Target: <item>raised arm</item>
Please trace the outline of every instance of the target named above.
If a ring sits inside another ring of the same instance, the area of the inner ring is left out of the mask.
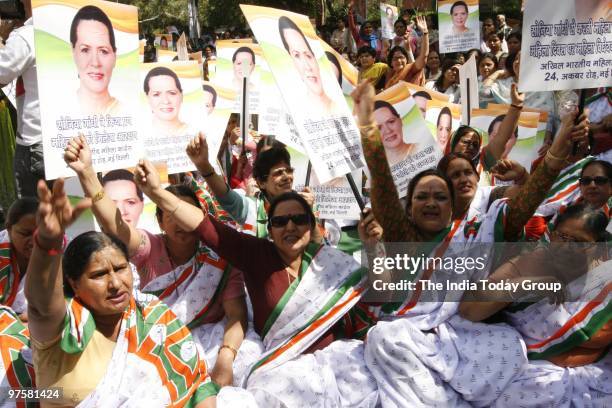
[[[386,242],[399,242],[403,241],[414,242],[418,240],[416,230],[409,221],[406,213],[400,201],[395,184],[393,180],[379,132],[373,113],[374,97],[374,88],[365,80],[353,91],[352,96],[355,104],[354,108],[358,119],[358,123],[361,133],[362,145],[367,164],[371,175],[371,193],[372,207],[375,217],[383,228]]]
[[[183,200],[171,193],[161,188],[160,178],[154,166],[148,160],[141,160],[135,171],[135,182],[148,197],[160,208],[172,217],[179,227],[185,231],[193,231],[198,230],[199,236],[203,242],[220,256],[245,273],[253,268],[251,263],[259,241],[265,241],[239,232],[214,218],[209,216],[206,202],[201,202],[203,210]]]
[[[415,60],[415,70],[419,71],[425,68],[429,52],[429,35],[426,20],[424,16],[418,16],[416,22],[418,29],[422,32],[421,47],[421,52]]]
[[[511,93],[512,103],[507,113],[501,123],[499,129],[498,135],[484,147],[486,155],[491,158],[491,161],[496,161],[502,158],[507,143],[516,130],[524,103],[524,94],[519,93],[517,86],[514,82],[511,86]]]
[[[357,43],[358,44],[360,39],[359,36],[359,31],[356,26],[355,22],[354,11],[354,3],[352,0],[349,2],[348,9],[348,23],[350,32],[356,44]]]
[[[217,174],[209,160],[207,143],[204,136],[201,134],[191,140],[186,150],[187,154],[198,170],[201,172],[214,196],[225,211],[227,211],[236,222],[241,225],[245,222],[248,212],[248,198],[237,193],[229,188],[223,177]]]
[[[70,168],[76,172],[82,187],[86,196],[92,198],[92,210],[103,231],[120,239],[128,248],[128,252],[130,256],[135,254],[142,240],[140,232],[135,228],[124,221],[120,211],[112,200],[105,194],[102,186],[92,165],[92,157],[90,149],[84,136],[81,135],[70,140],[65,150],[64,159]]]
[[[562,169],[566,167],[566,161],[570,156],[573,143],[586,143],[588,139],[588,124],[587,116],[583,114],[578,125],[574,125],[575,113],[564,116],[562,125],[551,147],[548,151],[543,162],[529,177],[527,181],[509,201],[504,235],[505,241],[516,241],[520,236],[524,226],[533,215],[535,211],[544,199]]]
[[[63,179],[59,179],[54,182],[53,190],[49,191],[44,181],[39,181],[38,188],[38,194],[40,202],[36,218],[37,222],[37,228],[34,234],[34,244],[26,275],[25,288],[25,295],[28,301],[28,325],[32,338],[40,342],[45,342],[55,339],[60,334],[62,325],[66,312],[63,288],[62,256],[65,230],[84,210],[90,206],[90,199],[82,200],[76,207],[72,207],[64,191],[64,184]]]

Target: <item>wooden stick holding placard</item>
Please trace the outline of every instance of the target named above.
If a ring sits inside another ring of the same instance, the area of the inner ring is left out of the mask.
[[[361,196],[360,190],[358,189],[354,180],[351,173],[347,173],[346,177],[348,181],[355,198],[362,212],[365,208],[365,204],[362,197]]]
[[[312,164],[310,160],[309,159],[308,163],[305,182],[305,187],[309,187],[311,176],[312,168]]]
[[[578,114],[575,120],[575,124],[579,124],[580,117],[584,111],[585,102],[586,98],[586,93],[584,89],[580,89],[579,97]],[[572,155],[574,156],[577,154],[578,150],[578,142],[574,142],[572,148]]]
[[[250,122],[249,117],[249,105],[248,101],[249,91],[249,78],[245,75],[243,78],[241,90],[241,103],[240,122],[240,126],[242,142],[242,155],[246,154],[246,148],[247,136]]]

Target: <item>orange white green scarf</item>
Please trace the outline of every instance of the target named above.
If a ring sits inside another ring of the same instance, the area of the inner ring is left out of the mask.
[[[87,408],[105,406],[121,407],[134,406],[156,406],[191,407],[208,397],[217,394],[219,388],[210,381],[204,359],[199,354],[190,332],[187,328],[166,305],[157,300],[147,303],[139,304],[132,298],[128,307],[124,313],[120,331],[107,372],[96,388],[79,406]],[[62,350],[70,354],[79,353],[83,351],[92,337],[96,327],[93,315],[76,299],[70,297],[67,301],[67,311],[60,343]]]

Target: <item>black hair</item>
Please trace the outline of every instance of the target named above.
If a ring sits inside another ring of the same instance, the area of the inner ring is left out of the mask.
[[[38,209],[39,203],[38,199],[34,197],[23,197],[14,201],[10,206],[8,210],[6,215],[5,228],[10,229],[14,225],[18,223],[24,216],[29,215],[35,215]]]
[[[509,54],[508,55],[505,62],[505,68],[512,76],[516,76],[519,74],[515,72],[514,73],[513,65],[516,59],[519,55],[519,53],[518,52],[514,52]]]
[[[501,122],[505,119],[506,115],[507,114],[501,114],[503,115],[499,115],[493,119],[489,125],[487,133],[488,133],[489,137],[489,141],[490,141],[491,133],[493,130],[496,123]],[[518,126],[514,131],[512,135],[513,137],[518,138]]]
[[[450,15],[454,14],[453,13],[454,8],[458,6],[464,6],[466,10],[467,13],[469,13],[469,10],[467,4],[463,1],[458,1],[454,3],[453,4],[450,9]]]
[[[284,47],[289,54],[290,52],[289,46],[285,38],[284,31],[286,29],[294,30],[298,32],[302,37],[304,41],[310,52],[314,55],[314,53],[310,46],[310,45],[306,38],[300,29],[292,20],[285,16],[280,16],[278,23],[279,33]]]
[[[208,92],[212,94],[213,98],[212,99],[212,103],[213,107],[216,106],[217,97],[217,93],[215,89],[210,85],[209,84],[205,84],[202,86],[204,92]]]
[[[272,167],[281,163],[285,163],[290,166],[290,155],[286,148],[282,147],[272,147],[272,148],[258,154],[253,166],[253,177],[259,181],[263,181],[267,178]]]
[[[149,84],[150,79],[157,76],[168,76],[172,77],[178,90],[182,93],[183,92],[180,81],[177,75],[174,71],[169,68],[161,66],[159,66],[150,70],[147,74],[144,80],[144,90],[145,94],[148,94],[150,89]]]
[[[479,66],[481,62],[485,59],[490,59],[494,62],[496,70],[498,66],[498,60],[494,53],[488,52],[485,53],[481,54],[480,58],[478,60],[477,65]]]
[[[411,208],[411,204],[415,189],[421,179],[428,176],[435,176],[441,178],[446,184],[450,194],[451,204],[454,204],[454,189],[451,180],[442,172],[437,169],[427,169],[419,173],[410,180],[408,187],[406,209],[407,213]]]
[[[569,220],[578,219],[583,219],[585,230],[594,236],[596,242],[606,242],[610,235],[606,230],[609,220],[605,213],[600,209],[593,209],[588,203],[582,202],[567,207],[564,212],[559,215],[555,221],[554,226],[555,230],[563,223]]]
[[[452,153],[445,154],[440,160],[436,168],[437,170],[446,175],[448,171],[448,168],[451,162],[456,159],[463,159],[469,163],[475,175],[479,178],[479,174],[475,164],[469,157],[462,153]]]
[[[495,36],[496,37],[501,41],[503,39],[498,32],[491,32],[486,36],[485,41],[488,41],[491,36]]]
[[[520,44],[522,41],[522,36],[521,32],[517,31],[511,31],[506,38],[506,42],[508,42],[508,40],[512,38],[516,38],[519,42]]]
[[[401,24],[405,27],[407,27],[407,25],[405,21],[400,17],[394,22],[394,27],[395,29],[396,25]]]
[[[142,201],[144,200],[143,192],[139,188],[134,181],[134,177],[133,173],[126,169],[115,169],[117,170],[112,170],[107,173],[103,176],[101,181],[103,186],[107,183],[112,181],[116,181],[123,180],[132,182],[134,184],[138,198]]]
[[[285,146],[282,142],[278,141],[275,137],[271,136],[267,136],[263,135],[257,143],[256,148],[256,152],[258,155],[265,146],[269,146],[272,148],[285,148]]]
[[[409,60],[409,57],[407,52],[405,48],[400,46],[393,46],[388,53],[387,58],[387,65],[391,66],[392,61],[393,59],[393,55],[398,51],[402,53],[407,60]]]
[[[440,111],[436,124],[436,128],[439,126],[441,117],[444,115],[449,115],[451,118],[451,124],[452,122],[452,114],[450,109],[448,106],[444,106]]]
[[[270,206],[268,210],[268,231],[271,227],[271,218],[272,218],[276,208],[280,203],[288,201],[297,201],[303,208],[305,212],[309,218],[309,222],[311,229],[315,227],[316,223],[316,220],[311,208],[307,201],[298,193],[294,191],[283,193],[273,199]]]
[[[325,51],[325,54],[328,60],[337,68],[338,72],[338,76],[337,78],[339,85],[342,85],[342,69],[340,64],[336,56],[332,53],[328,51]]]
[[[583,175],[587,168],[592,167],[590,166],[598,165],[602,167],[603,168],[607,178],[611,181],[612,181],[612,164],[609,162],[602,160],[593,160],[585,165],[582,169],[579,177],[583,177]]]
[[[122,241],[115,237],[101,232],[94,231],[90,231],[79,235],[70,242],[66,249],[62,258],[62,266],[64,278],[64,293],[68,296],[75,296],[68,279],[76,281],[81,277],[93,254],[109,246],[118,249],[124,256],[126,260],[129,260],[128,251],[126,246]]]
[[[398,118],[400,118],[400,116],[396,109],[393,106],[393,105],[386,101],[382,100],[376,100],[374,103],[374,111],[379,110],[377,109],[385,108],[389,110],[392,114]]]
[[[169,192],[178,197],[182,196],[191,198],[197,208],[202,208],[200,203],[196,195],[193,190],[189,187],[183,184],[172,184],[164,189]],[[156,218],[160,221],[163,214],[163,210],[158,206],[156,208]]]
[[[462,137],[468,133],[472,132],[479,137],[479,144],[478,148],[479,152],[482,145],[482,135],[477,130],[472,127],[465,125],[463,125],[456,129],[456,131],[451,135],[450,144],[450,152],[453,152],[455,147],[456,147]],[[478,153],[473,160],[478,160],[479,155]]]
[[[244,46],[240,47],[234,52],[234,53],[232,57],[232,63],[234,63],[236,59],[237,54],[241,52],[250,54],[252,58],[252,63],[255,64],[256,59],[254,51],[251,48]]]
[[[372,56],[374,58],[376,58],[376,51],[370,46],[364,45],[366,46],[363,46],[358,49],[357,56],[359,57],[363,54],[368,54]]]
[[[440,70],[441,74],[438,79],[434,82],[435,87],[437,90],[441,90],[443,85],[444,79],[445,74],[447,70],[452,68],[454,66],[460,64],[458,60],[454,59],[445,59],[442,63]]]
[[[412,96],[413,98],[416,97],[422,97],[428,100],[432,100],[432,98],[430,94],[428,92],[424,91],[417,91],[419,92],[415,92]]]
[[[111,21],[102,9],[92,5],[87,5],[78,10],[73,19],[70,28],[70,41],[73,49],[75,47],[77,40],[77,30],[78,26],[81,21],[96,21],[105,25],[108,30],[109,36],[109,42],[114,53],[116,53],[116,45],[113,27]]]

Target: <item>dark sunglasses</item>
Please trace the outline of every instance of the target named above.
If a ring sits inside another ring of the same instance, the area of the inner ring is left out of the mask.
[[[581,177],[578,182],[582,185],[587,186],[591,184],[594,181],[596,185],[601,186],[609,183],[609,178],[602,176],[598,176],[594,177]]]
[[[303,213],[301,214],[290,215],[280,216],[274,216],[269,219],[269,222],[272,227],[279,228],[285,227],[291,220],[295,225],[300,226],[308,225],[310,222],[310,218],[309,214]]]

